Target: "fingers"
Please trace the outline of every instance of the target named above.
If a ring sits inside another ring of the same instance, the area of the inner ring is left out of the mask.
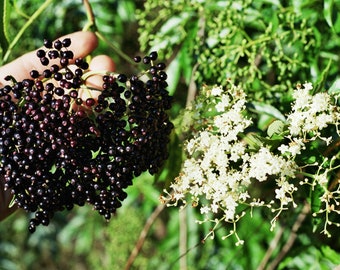
[[[111,72],[115,71],[115,65],[113,61],[109,56],[105,55],[100,55],[93,58],[89,65],[89,70],[92,71],[96,71],[100,72],[104,71],[107,72]],[[91,75],[86,81],[86,86],[95,89],[102,89],[103,79],[103,75]],[[87,91],[83,89],[79,89],[79,95],[84,101],[88,98],[92,98],[97,99],[101,92],[99,91],[94,90],[90,91]]]
[[[89,68],[92,71],[106,71],[111,72],[115,71],[115,65],[113,61],[109,56],[105,55],[101,55],[94,57],[90,63]],[[103,83],[102,76],[100,75],[94,75],[96,76],[92,76],[87,79],[87,85],[93,87],[97,88],[101,88],[101,87]]]
[[[0,84],[4,85],[8,83],[3,79],[8,75],[12,75],[16,80],[21,81],[29,76],[29,72],[33,69],[37,70],[41,72],[46,68],[41,64],[39,59],[36,55],[36,51],[32,51],[1,67],[0,68]],[[74,55],[74,59],[80,57],[85,57],[90,53],[97,47],[98,43],[97,37],[94,33],[90,32],[84,32],[80,31],[58,38],[62,41],[65,37],[70,38],[72,42],[69,50],[73,51]]]

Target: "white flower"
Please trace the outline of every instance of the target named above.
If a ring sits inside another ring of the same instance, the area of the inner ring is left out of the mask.
[[[284,144],[278,147],[278,150],[283,154],[288,153],[292,156],[294,157],[297,155],[301,154],[301,150],[304,150],[305,148],[305,143],[304,143],[302,138],[293,138],[289,143],[288,145]]]
[[[228,108],[230,104],[230,100],[229,95],[224,94],[224,95],[221,96],[221,100],[217,103],[215,107],[216,107],[217,112],[224,112],[226,108]]]
[[[212,88],[211,91],[211,95],[214,96],[220,96],[222,94],[223,90],[221,86],[216,86]]]
[[[211,210],[210,207],[205,205],[206,206],[202,206],[200,209],[200,213],[203,214],[208,214],[210,211]]]
[[[336,124],[338,120],[338,116],[336,113],[335,107],[331,103],[331,96],[327,93],[318,93],[314,95],[311,95],[310,91],[312,87],[311,83],[305,83],[303,88],[298,89],[294,91],[293,96],[295,101],[292,107],[292,112],[288,115],[287,119],[289,126],[288,128],[292,136],[297,136],[301,135],[306,136],[309,132],[313,132],[314,137],[320,137],[320,131],[326,127],[330,124]]]
[[[305,89],[309,91],[313,89],[312,83],[309,82],[305,82],[303,85]]]

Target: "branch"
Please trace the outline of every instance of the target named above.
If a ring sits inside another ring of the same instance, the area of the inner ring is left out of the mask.
[[[272,240],[270,244],[268,249],[267,249],[266,253],[257,269],[258,270],[264,270],[269,260],[282,237],[285,227],[280,226],[280,227],[275,236]]]
[[[279,264],[284,258],[287,254],[293,245],[297,237],[297,232],[301,226],[306,217],[310,210],[310,205],[306,202],[301,212],[298,216],[291,230],[291,233],[287,241],[280,252],[268,267],[267,270],[272,270],[276,269]]]
[[[138,255],[144,243],[148,233],[152,225],[161,212],[165,209],[165,204],[161,204],[157,206],[157,207],[150,216],[147,220],[142,231],[141,232],[137,242],[128,259],[126,265],[124,269],[128,270],[132,267],[133,263]]]

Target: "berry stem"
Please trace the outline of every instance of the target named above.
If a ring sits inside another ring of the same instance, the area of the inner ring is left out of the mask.
[[[86,10],[87,20],[88,20],[87,24],[83,27],[83,31],[87,31],[90,29],[92,29],[97,36],[97,37],[103,41],[107,44],[121,57],[125,60],[134,65],[135,63],[130,57],[123,52],[116,46],[102,35],[98,30],[96,26],[95,18],[91,5],[88,0],[84,0],[83,2]]]
[[[82,79],[82,80],[86,81],[89,77],[96,75],[116,75],[115,73],[106,71],[104,70],[99,70],[101,71],[95,70],[97,71],[85,71],[87,72],[83,74]]]
[[[95,31],[95,33],[99,39],[106,43],[107,44],[114,50],[114,52],[118,54],[118,55],[129,63],[133,65],[136,65],[136,63],[127,55],[123,52],[116,46],[106,38],[98,31]]]
[[[83,2],[86,12],[88,22],[86,24],[83,28],[83,31],[87,31],[92,28],[95,31],[97,31],[96,23],[95,22],[95,18],[91,5],[88,0],[84,0]]]

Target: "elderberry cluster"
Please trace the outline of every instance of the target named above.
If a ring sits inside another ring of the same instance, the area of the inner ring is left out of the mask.
[[[95,209],[108,220],[127,196],[124,189],[131,185],[133,177],[147,170],[152,174],[156,173],[168,156],[167,144],[173,126],[166,112],[171,106],[171,99],[167,90],[165,63],[155,63],[157,56],[156,51],[145,57],[135,57],[134,61],[146,65],[144,76],[118,74],[109,73],[103,76],[103,82],[100,94],[86,85],[89,64],[82,58],[74,59],[73,52],[69,50],[71,39],[52,41],[44,40],[45,48],[37,51],[37,55],[46,69],[41,73],[35,70],[30,71],[30,78],[17,82],[10,76],[5,78],[10,82],[0,89],[0,174],[4,176],[6,188],[12,190],[17,205],[27,211],[34,213],[34,217],[30,220],[29,231],[34,232],[38,224],[48,225],[55,212],[73,208],[74,205],[92,204]],[[87,98],[82,98],[84,90],[88,93]],[[96,93],[97,98],[91,97],[91,93]],[[146,74],[148,78],[144,80]]]

